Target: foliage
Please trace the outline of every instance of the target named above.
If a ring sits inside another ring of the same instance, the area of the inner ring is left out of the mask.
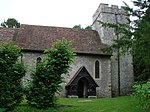
[[[92,26],[91,25],[86,27],[85,28],[85,29],[90,30],[92,30]]]
[[[106,27],[113,28],[117,31],[114,33],[120,37],[118,38],[113,40],[114,42],[112,45],[107,48],[103,49],[101,49],[105,52],[110,52],[108,53],[115,51],[113,52],[117,51],[115,50],[119,48],[120,50],[119,49],[120,53],[119,51],[120,54],[118,55],[125,55],[127,53],[132,53],[132,48],[131,50],[132,44],[132,40],[131,38],[133,34],[134,33],[130,31],[130,28],[128,24],[116,23],[105,23],[101,21],[99,21],[100,25],[101,23],[103,27]]]
[[[150,1],[148,0],[135,0],[137,1],[133,1],[134,5],[137,7],[135,11],[132,7],[131,9],[126,3],[125,11],[126,10],[128,15],[130,16],[137,17],[135,18],[137,19],[133,20],[128,19],[128,23],[127,24],[123,24],[119,23],[117,24],[105,23],[101,21],[99,21],[101,25],[102,24],[105,27],[115,28],[116,30],[116,35],[119,35],[119,39],[114,40],[114,44],[105,50],[105,51],[110,52],[114,51],[119,48],[121,52],[119,53],[121,54],[132,53],[133,57],[134,72],[135,76],[135,80],[139,81],[144,80],[148,80],[150,77],[150,49],[150,30],[149,32],[150,26],[150,20],[149,22],[150,14]]]
[[[81,29],[92,30],[92,26],[91,25],[87,26],[84,28],[79,24],[80,25],[75,25],[73,28]]]
[[[7,111],[14,109],[14,107],[20,103],[22,99],[23,93],[21,82],[22,77],[25,75],[25,71],[23,63],[18,61],[18,56],[19,58],[21,49],[15,45],[13,44],[4,44],[0,45],[0,108],[2,108]]]
[[[150,110],[150,79],[147,83],[143,84],[137,84],[133,86],[135,87],[133,87],[135,91],[134,94],[139,100],[139,103],[143,106],[145,107],[143,108],[149,108]]]
[[[83,29],[80,24],[78,25],[76,25],[72,28]]]
[[[134,41],[133,48],[133,53],[134,59],[133,57],[135,71],[134,72],[137,79],[138,80],[146,80],[150,78],[150,50],[149,51],[150,47],[150,30],[149,32],[150,28],[150,8],[148,8],[145,13],[145,14],[139,22],[138,25],[138,29],[137,27],[134,33],[135,38],[136,36],[136,41]]]
[[[9,28],[19,28],[20,26],[20,24],[16,19],[12,18],[8,18],[7,21],[3,20],[5,21],[1,23],[1,26]]]
[[[70,42],[64,39],[59,41],[54,44],[52,49],[45,50],[46,55],[46,59],[37,66],[35,73],[32,74],[32,79],[33,79],[27,93],[27,99],[30,105],[34,106],[41,109],[46,109],[50,107],[53,107],[55,103],[55,96],[56,92],[60,90],[60,85],[62,82],[62,74],[67,74],[70,67],[70,65],[73,61],[74,55],[75,57],[74,49],[71,48]]]

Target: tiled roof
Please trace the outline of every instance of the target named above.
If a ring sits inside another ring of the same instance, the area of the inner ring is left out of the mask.
[[[11,31],[14,36],[13,35],[13,40],[21,47],[26,50],[32,50],[36,51],[44,50],[48,48],[51,48],[52,44],[58,40],[64,38],[72,42],[72,47],[76,49],[77,53],[81,53],[100,54],[105,54],[99,49],[107,47],[107,45],[102,43],[101,42],[100,38],[97,31],[93,30],[87,30],[70,28],[56,27],[44,26],[26,25],[21,25],[21,27],[17,30],[13,30],[7,29]]]
[[[16,30],[14,29],[13,29],[9,28],[11,29],[5,28],[0,27],[0,43],[6,42],[7,43],[12,41],[16,32],[17,28]]]

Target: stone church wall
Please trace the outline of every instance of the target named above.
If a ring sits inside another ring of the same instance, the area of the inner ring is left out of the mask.
[[[110,45],[112,45],[114,39],[117,39],[116,33],[114,29],[112,28],[105,28],[101,25],[99,24],[98,20],[108,23],[127,23],[127,17],[125,12],[122,7],[119,10],[118,6],[113,5],[110,7],[109,8],[108,4],[100,4],[100,5],[93,16],[93,29],[99,32],[100,38],[103,44],[104,43]],[[120,69],[120,95],[124,95],[129,93],[134,80],[133,74],[133,70],[132,59],[131,55],[127,55],[120,57],[120,62],[119,60],[120,65],[118,68],[118,65],[117,54],[119,53],[115,52],[114,52],[112,57],[111,57],[112,75],[112,92],[113,96],[117,96],[118,94],[118,69],[119,67]],[[117,49],[115,50],[117,51]]]
[[[79,69],[80,67],[85,66],[85,67],[88,71],[92,77],[98,85],[100,87],[97,87],[97,97],[111,97],[111,66],[110,57],[104,56],[85,55],[77,55],[75,59],[75,62],[71,65],[71,69],[70,70],[69,75],[64,75],[64,83],[62,85],[62,91],[58,94],[63,97],[66,97],[66,91],[65,87],[71,79]],[[36,66],[36,61],[38,57],[44,58],[44,55],[41,53],[24,52],[23,55],[23,59],[27,68],[27,73],[24,79],[25,84],[27,84],[26,81],[31,80],[30,75],[33,69],[34,71]],[[100,65],[99,67],[100,71],[100,78],[96,79],[95,78],[95,62],[98,61],[99,61]]]
[[[41,53],[27,52],[23,52],[23,56],[22,59],[24,62],[26,69],[26,74],[24,78],[23,77],[23,82],[26,87],[28,83],[28,81],[32,80],[31,79],[30,75],[34,70],[35,72],[36,65],[36,61],[38,57],[41,57],[42,60],[44,57],[45,56]]]
[[[76,60],[75,58],[75,62],[76,63],[72,64],[72,69],[69,73],[69,74],[65,79],[65,84],[67,84],[79,69],[80,67],[85,66],[85,67],[88,71],[92,77],[98,85],[100,87],[97,87],[97,97],[111,97],[111,72],[110,57],[100,56],[84,55],[77,55]],[[100,65],[99,67],[100,73],[100,78],[96,79],[95,76],[95,62],[98,61],[99,61]]]

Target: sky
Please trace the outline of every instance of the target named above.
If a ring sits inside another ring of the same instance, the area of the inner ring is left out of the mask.
[[[9,18],[15,18],[19,22],[22,24],[37,25],[52,26],[63,27],[67,27],[71,28],[75,25],[77,25],[81,24],[82,27],[85,27],[92,24],[92,17],[98,7],[100,3],[105,3],[110,5],[118,5],[119,7],[124,5],[123,2],[123,0],[0,0],[0,23],[1,23]],[[126,3],[131,4],[131,0],[124,0]]]

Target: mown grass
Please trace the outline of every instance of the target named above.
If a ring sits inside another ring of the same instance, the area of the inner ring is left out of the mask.
[[[146,110],[142,109],[139,103],[136,98],[129,96],[124,96],[126,97],[109,98],[103,98],[91,99],[87,99],[65,98],[59,98],[57,102],[57,106],[55,108],[51,108],[47,110],[41,110],[33,108],[27,105],[26,101],[24,101],[14,110],[17,112],[148,112],[148,110]]]

